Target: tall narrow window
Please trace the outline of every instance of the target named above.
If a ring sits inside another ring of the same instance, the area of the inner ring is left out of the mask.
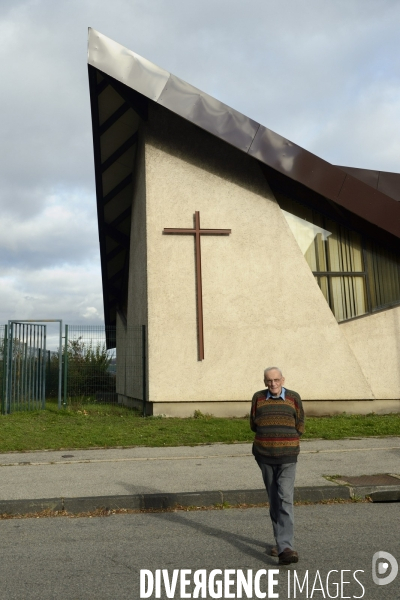
[[[369,277],[369,290],[371,302],[371,310],[375,310],[384,307],[392,305],[400,301],[400,261],[398,256],[394,253],[370,241],[366,242],[366,261]]]

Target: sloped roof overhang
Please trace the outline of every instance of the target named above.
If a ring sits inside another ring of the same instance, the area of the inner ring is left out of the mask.
[[[105,313],[107,325],[115,322],[115,312],[122,295],[129,249],[130,221],[130,209],[128,200],[122,203],[118,200],[121,190],[131,194],[132,172],[120,168],[109,190],[105,191],[103,174],[111,165],[122,164],[121,157],[135,151],[137,140],[135,126],[125,128],[128,138],[115,134],[118,144],[112,143],[112,152],[107,148],[106,133],[116,127],[132,108],[135,114],[145,118],[147,101],[155,102],[213,135],[253,157],[269,168],[320,195],[394,237],[400,238],[400,203],[395,200],[393,194],[384,193],[374,185],[370,185],[368,176],[361,177],[353,176],[350,168],[334,166],[226,105],[96,31],[89,28],[88,60],[93,132],[100,245]],[[118,93],[121,101],[114,104],[114,110],[102,118],[99,114],[99,97],[110,84]],[[112,220],[105,218],[104,206],[115,208]]]
[[[400,201],[400,174],[398,173],[364,169],[344,166],[339,166],[340,169],[362,181],[371,187],[376,189],[386,195],[397,201]]]

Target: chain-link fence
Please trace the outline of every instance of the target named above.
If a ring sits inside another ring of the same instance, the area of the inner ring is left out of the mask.
[[[63,356],[63,381],[64,403],[75,403],[124,404],[125,406],[138,407],[138,403],[143,403],[145,382],[145,374],[144,331],[141,326],[133,327],[128,327],[118,334],[118,340],[115,327],[95,326],[71,326],[66,326]],[[55,383],[56,363],[54,359],[53,378]]]
[[[48,350],[46,358],[46,398],[50,398],[55,399],[58,397],[59,383],[59,351],[52,351]],[[64,378],[64,374],[62,371],[62,378]]]
[[[63,385],[65,394],[70,402],[79,399],[89,402],[98,402],[117,403],[116,384],[116,373],[115,328],[107,328],[103,326],[66,326],[63,362],[64,370],[64,380]]]

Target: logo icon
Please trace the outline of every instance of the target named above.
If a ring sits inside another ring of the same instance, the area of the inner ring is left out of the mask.
[[[386,585],[392,582],[397,576],[399,567],[397,561],[393,555],[387,552],[383,551],[378,551],[373,555],[372,562],[372,574],[373,582],[377,585]],[[384,574],[388,573],[389,566],[390,565],[391,569],[387,575]],[[384,578],[380,576],[385,575]]]

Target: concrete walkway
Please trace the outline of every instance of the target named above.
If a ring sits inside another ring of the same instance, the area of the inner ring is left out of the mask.
[[[0,513],[26,513],[48,508],[73,512],[90,511],[100,507],[119,508],[158,508],[171,506],[175,504],[205,506],[224,502],[258,504],[267,500],[259,469],[251,453],[251,444],[214,444],[191,447],[157,448],[137,448],[85,450],[44,451],[27,453],[12,453],[0,455],[1,490],[0,495]],[[390,491],[392,499],[400,498],[400,437],[302,441],[296,481],[296,499],[304,501],[312,501],[357,495],[357,488],[337,483],[326,478],[340,476],[341,482],[349,476],[391,474],[398,477],[398,486],[362,486],[362,495]]]

